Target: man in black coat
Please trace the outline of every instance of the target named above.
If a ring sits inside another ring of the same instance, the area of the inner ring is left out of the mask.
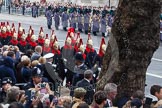
[[[86,91],[87,89],[86,95],[84,97],[84,101],[88,104],[90,105],[91,104],[93,100],[94,90],[94,86],[90,83],[93,78],[93,72],[90,70],[86,70],[84,73],[84,79],[83,79],[76,84],[77,87],[83,87]]]

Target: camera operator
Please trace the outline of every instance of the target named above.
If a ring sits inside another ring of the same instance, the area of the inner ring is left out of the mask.
[[[33,107],[38,106],[36,107],[40,106],[41,107],[46,105],[47,106],[49,105],[46,103],[50,103],[52,101],[54,93],[50,88],[49,83],[48,85],[48,81],[47,79],[43,77],[43,73],[42,72],[38,67],[34,67],[32,71],[32,81],[30,82],[25,86],[26,94],[28,97],[27,104],[25,106],[28,108],[29,106]]]

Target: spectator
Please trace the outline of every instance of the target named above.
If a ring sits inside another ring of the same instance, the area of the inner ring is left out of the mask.
[[[31,67],[36,67],[39,63],[39,61],[38,60],[34,60],[33,62],[32,60]]]
[[[138,91],[134,92],[131,98],[123,107],[124,108],[134,107],[139,108],[143,105],[144,101],[144,92],[140,90],[136,90]]]
[[[76,108],[89,108],[89,105],[86,103],[80,103],[78,107]]]
[[[103,108],[105,106],[107,97],[106,98],[106,93],[103,91],[97,91],[94,95],[94,99],[95,105],[91,107],[94,108]]]
[[[21,103],[17,102],[13,102],[13,104],[12,102],[8,108],[24,108],[24,107]]]
[[[16,79],[14,71],[14,62],[12,58],[10,57],[6,57],[4,60],[4,65],[1,65],[0,68],[0,79],[4,78],[5,77],[10,77],[12,79],[13,83],[16,83]]]
[[[155,96],[157,98],[157,101],[154,101],[151,106],[153,107],[155,105],[155,106],[159,106],[159,105],[156,105],[159,104],[160,102],[157,102],[160,101],[162,99],[162,86],[159,85],[154,85],[151,87],[150,92],[151,95]],[[156,104],[156,103],[158,103]]]
[[[82,100],[84,100],[84,97],[86,93],[86,90],[84,88],[78,87],[80,88],[76,88],[74,91],[74,96],[73,101],[71,107],[73,108],[77,108],[80,103],[86,103]]]
[[[26,83],[30,81],[31,75],[31,71],[30,67],[31,63],[30,59],[27,57],[25,61],[24,59],[22,63],[23,63],[23,66],[21,70],[21,73],[23,81],[24,82]]]
[[[31,57],[31,61],[36,60],[37,60],[41,57],[42,51],[42,47],[40,46],[36,46],[35,48],[35,52],[33,53]]]
[[[83,87],[84,89],[88,89],[88,90],[85,95],[84,97],[84,101],[88,104],[90,105],[91,104],[93,100],[94,90],[93,85],[90,83],[93,78],[93,72],[90,70],[88,70],[84,72],[84,79],[83,79],[76,84],[78,88],[79,87]]]
[[[104,90],[106,93],[107,98],[107,102],[105,106],[106,107],[112,107],[113,105],[113,103],[112,103],[115,98],[117,94],[117,85],[113,83],[109,83],[105,85]]]

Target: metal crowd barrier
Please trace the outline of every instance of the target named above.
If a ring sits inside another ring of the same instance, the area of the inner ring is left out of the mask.
[[[6,8],[3,6],[2,5],[1,13],[3,13],[15,15],[23,15],[23,11],[22,7],[10,7],[10,11],[9,12],[9,7],[6,7]],[[24,14],[26,16],[32,16],[32,8],[30,7],[26,8],[25,7]],[[45,14],[45,8],[39,8],[38,11],[38,16],[46,15]]]

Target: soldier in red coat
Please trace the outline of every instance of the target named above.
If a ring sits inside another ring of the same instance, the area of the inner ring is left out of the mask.
[[[44,46],[45,38],[44,40],[45,35],[44,34],[42,26],[40,29],[39,36],[37,41],[38,45],[43,46]]]
[[[5,43],[9,43],[12,38],[13,34],[12,36],[11,29],[8,21],[7,24],[6,29],[7,41],[6,39],[7,42]]]
[[[3,45],[7,45],[8,44],[7,40],[6,27],[4,26],[2,26],[1,35],[0,33],[1,43]]]
[[[31,36],[31,41],[29,43],[29,49],[32,49],[34,52],[34,50],[37,45],[36,40],[36,36],[34,35]]]
[[[23,35],[23,28],[21,27],[21,23],[19,23],[18,30],[18,40],[20,40],[22,35]]]
[[[28,37],[24,34],[21,36],[21,40],[19,41],[18,46],[20,51],[25,53],[28,48],[28,42],[26,41],[26,37]]]
[[[18,38],[17,33],[14,33],[14,34],[10,42],[9,41],[9,45],[17,46],[18,44],[17,36]]]
[[[44,43],[43,50],[43,55],[44,55],[51,52],[50,41],[49,39],[46,39]]]
[[[30,25],[28,33],[27,38],[26,37],[27,42],[31,42],[31,37],[34,33],[34,31]]]

